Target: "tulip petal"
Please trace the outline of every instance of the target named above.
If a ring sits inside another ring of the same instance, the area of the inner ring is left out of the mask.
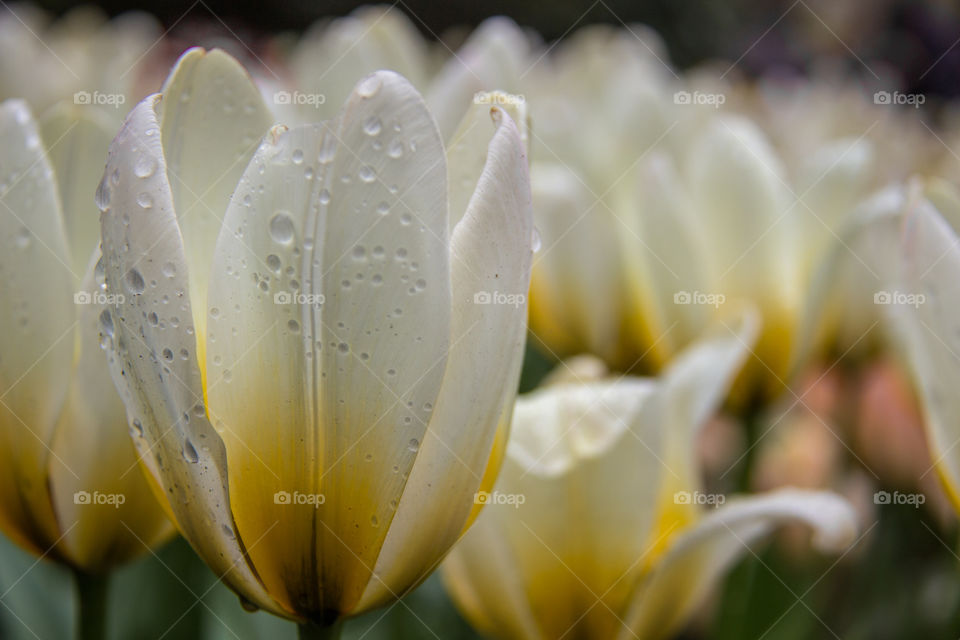
[[[865,353],[882,338],[882,327],[878,325],[877,295],[890,292],[895,283],[895,262],[888,257],[896,254],[902,215],[911,198],[901,186],[886,188],[866,200],[849,215],[838,232],[838,237],[826,251],[816,272],[812,278],[801,318],[799,333],[791,359],[791,369],[795,374],[808,362],[811,355],[830,349],[846,354],[855,347]]]
[[[60,535],[51,506],[47,484],[47,469],[57,461],[51,459],[49,445],[67,389],[74,346],[73,275],[55,180],[34,121],[25,102],[12,100],[0,103],[0,242],[4,243],[0,254],[0,377],[0,451],[4,456],[0,468],[0,528],[20,545],[42,554]]]
[[[590,194],[581,177],[565,166],[538,162],[532,168],[532,190],[537,227],[543,248],[535,258],[531,286],[530,323],[533,345],[539,347],[549,346],[552,356],[564,357],[586,351],[597,354],[610,363],[619,363],[624,282],[610,275],[623,272],[617,253],[609,249],[618,242],[616,224],[609,211]],[[569,259],[572,255],[583,256],[576,260]]]
[[[764,312],[764,335],[756,348],[761,358],[777,375],[785,375],[790,353],[790,344],[783,338],[792,334],[796,306],[800,296],[796,254],[796,208],[803,205],[792,203],[783,181],[783,170],[773,150],[758,128],[746,119],[733,118],[714,121],[690,151],[688,173],[692,202],[701,227],[711,249],[707,255],[707,272],[715,274],[717,287],[729,298],[753,299]]]
[[[273,119],[252,79],[236,60],[222,51],[193,48],[182,55],[164,85],[160,105],[160,119],[167,176],[173,199],[173,206],[182,234],[189,274],[189,294],[193,309],[199,350],[203,348],[203,338],[205,334],[207,289],[212,255],[228,204],[240,177]]]
[[[450,555],[454,570],[444,572],[448,582],[454,583],[454,592],[471,591],[486,604],[503,598],[501,577],[488,571],[466,574],[456,569],[491,562],[506,574],[519,576],[522,605],[497,607],[483,612],[479,626],[499,629],[525,624],[529,616],[538,621],[540,632],[536,637],[610,637],[620,625],[609,610],[625,599],[639,575],[656,515],[654,507],[663,474],[661,425],[645,418],[647,408],[657,395],[657,386],[649,380],[625,378],[615,382],[552,385],[518,399],[514,413],[513,432],[496,491],[504,499],[493,498]],[[509,496],[522,497],[522,504],[507,503]]]
[[[247,563],[246,552],[238,540],[230,510],[226,453],[222,440],[207,419],[193,320],[188,287],[189,269],[176,215],[163,152],[157,108],[161,96],[155,94],[134,107],[110,148],[106,172],[98,192],[101,215],[105,278],[108,295],[116,295],[115,303],[100,319],[100,332],[110,351],[110,371],[128,410],[128,418],[137,435],[133,438],[141,461],[161,488],[181,532],[216,574],[247,599],[261,607],[282,614]],[[248,550],[257,541],[243,541]]]
[[[496,130],[489,144],[486,164],[465,214],[452,234],[450,253],[453,309],[447,369],[425,439],[404,491],[362,604],[368,606],[410,588],[428,575],[459,536],[474,506],[474,495],[495,477],[503,451],[493,446],[499,429],[503,440],[519,378],[525,336],[526,298],[532,259],[532,217],[526,156],[519,129],[506,113],[495,107],[491,114]],[[484,305],[478,295],[495,292],[517,296],[508,302],[498,299]]]
[[[527,60],[530,47],[527,37],[513,20],[502,16],[496,16],[486,20],[473,31],[464,45],[445,64],[435,76],[427,93],[427,102],[444,139],[449,140],[477,92],[500,89],[515,92],[522,84],[523,64]]]
[[[56,459],[50,466],[50,490],[63,535],[61,550],[74,566],[91,571],[103,571],[145,553],[172,534],[174,530],[156,501],[144,475],[137,467],[136,451],[126,429],[127,421],[124,405],[110,379],[106,360],[99,343],[99,317],[105,307],[94,299],[91,304],[81,305],[78,312],[77,350],[69,389],[51,446]],[[99,291],[95,284],[94,267],[100,254],[98,249],[94,254],[81,290],[85,292]],[[98,493],[114,499],[103,503],[78,501],[75,492]]]
[[[302,122],[317,122],[335,117],[339,108],[348,98],[358,78],[381,69],[399,72],[418,88],[424,84],[424,70],[429,68],[424,40],[415,26],[402,10],[395,6],[362,6],[347,16],[318,24],[310,29],[301,39],[291,58],[291,67],[297,90],[312,97],[307,103],[296,107]]]
[[[635,358],[641,355],[654,361],[654,370],[662,368],[677,351],[693,341],[704,329],[714,309],[704,304],[678,304],[678,296],[718,291],[704,266],[704,258],[709,252],[709,239],[697,225],[693,210],[671,161],[664,155],[654,153],[640,162],[631,196],[638,200],[613,208],[629,212],[617,221],[621,229],[617,236],[626,265],[621,267],[627,281],[628,326],[625,337],[636,342],[630,357]],[[637,363],[633,360],[620,363],[624,367],[632,367]],[[591,304],[590,309],[603,308]]]
[[[625,626],[616,637],[624,640],[636,637],[654,639],[671,637],[690,616],[723,574],[736,560],[749,551],[750,545],[781,525],[794,522],[805,523],[813,529],[815,545],[823,552],[840,552],[854,542],[857,530],[855,514],[848,502],[833,493],[786,489],[741,499],[731,502],[705,518],[694,528],[682,534],[668,553],[632,595],[632,604],[624,619]]]
[[[77,105],[63,102],[46,112],[40,120],[41,133],[55,174],[62,203],[64,220],[72,258],[71,266],[78,284],[86,270],[91,254],[99,245],[100,234],[99,213],[95,204],[95,189],[103,173],[103,165],[106,161],[109,145],[116,130],[116,124],[100,110],[94,107]]]
[[[832,244],[843,222],[865,194],[874,170],[874,152],[869,141],[861,139],[840,139],[831,141],[804,160],[797,183],[797,193],[802,199],[793,212],[800,218],[800,232],[804,238],[803,251],[799,257],[803,262],[803,272],[810,273],[819,265],[825,249]]]
[[[956,303],[960,298],[960,251],[957,233],[926,200],[921,200],[909,209],[902,235],[900,251],[902,295],[916,295],[915,304],[896,304],[890,306],[888,315],[902,340],[917,380],[917,388],[923,402],[926,426],[935,466],[942,478],[955,505],[960,509],[960,457],[957,453],[960,440],[960,403],[957,398],[957,385],[960,369],[960,333],[957,329]]]
[[[249,553],[269,590],[297,610],[322,618],[352,611],[366,585],[435,406],[447,360],[450,313],[445,167],[441,138],[418,92],[394,72],[378,72],[360,81],[335,123],[296,128],[263,145],[242,180],[216,251],[208,342],[209,399],[228,449],[237,522],[244,540],[263,535],[267,544]],[[275,505],[276,491],[325,496],[323,505]],[[275,305],[277,292],[291,297]],[[266,533],[280,518],[275,533]]]
[[[677,501],[677,492],[696,492],[701,485],[696,456],[698,435],[701,429],[722,404],[756,341],[759,330],[759,314],[751,307],[746,307],[731,323],[722,317],[712,325],[698,341],[677,356],[661,375],[662,389],[648,408],[647,419],[665,429],[664,457],[668,472],[664,475],[658,502],[658,521],[651,536],[650,562],[654,561],[672,542],[671,533],[689,525],[699,519],[700,507],[691,501]]]
[[[447,169],[451,228],[455,227],[465,214],[486,164],[490,139],[490,108],[495,107],[507,113],[517,129],[525,150],[529,152],[528,115],[525,102],[516,102],[516,97],[499,91],[477,93],[452,137],[446,144]]]
[[[760,327],[759,315],[753,307],[747,307],[731,319],[721,317],[691,346],[677,356],[661,375],[664,388],[652,410],[651,420],[667,426],[667,454],[672,471],[679,477],[684,488],[689,489],[700,485],[695,456],[697,435],[706,422],[719,409],[755,344]]]

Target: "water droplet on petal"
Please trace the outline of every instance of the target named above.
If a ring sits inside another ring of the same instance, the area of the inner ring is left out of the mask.
[[[379,118],[375,116],[371,116],[363,122],[363,132],[370,136],[375,136],[379,134],[382,128],[381,122]]]
[[[374,74],[362,80],[355,91],[362,97],[367,98],[371,98],[378,92],[383,82],[379,76]]]
[[[198,453],[192,443],[189,439],[185,439],[183,444],[182,451],[184,459],[189,463],[197,463],[199,459]]]
[[[128,271],[125,278],[125,284],[128,291],[133,295],[141,295],[145,289],[145,282],[142,276],[138,270],[134,268]]]
[[[273,240],[281,244],[289,244],[293,241],[295,232],[293,221],[289,214],[279,210],[271,219],[269,223],[270,234]]]
[[[390,158],[397,159],[403,156],[403,144],[401,140],[395,138],[390,144],[387,149],[387,153]]]
[[[156,162],[152,157],[143,155],[139,157],[135,163],[134,168],[134,174],[139,178],[146,178],[152,176],[156,169]]]

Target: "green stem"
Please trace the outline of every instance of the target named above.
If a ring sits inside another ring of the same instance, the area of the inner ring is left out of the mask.
[[[303,623],[298,625],[298,636],[299,640],[338,640],[341,636],[343,628],[343,619],[341,618],[331,625],[323,626],[310,622]]]
[[[77,640],[104,640],[107,636],[107,613],[109,582],[109,575],[94,575],[75,570],[75,583],[78,591],[79,601],[77,627]]]

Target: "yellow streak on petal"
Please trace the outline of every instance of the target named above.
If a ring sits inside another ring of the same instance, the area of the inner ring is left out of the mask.
[[[505,453],[509,434],[509,419],[501,419],[496,432],[492,449],[477,492],[491,493],[498,477]],[[470,528],[480,513],[484,505],[475,502],[460,533],[460,537]]]

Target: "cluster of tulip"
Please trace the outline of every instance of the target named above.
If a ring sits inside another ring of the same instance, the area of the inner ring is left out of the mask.
[[[960,375],[960,336],[948,314],[960,295],[960,194],[939,139],[912,110],[824,80],[743,82],[715,73],[676,74],[655,34],[639,28],[588,27],[551,48],[504,18],[478,26],[455,54],[427,44],[397,10],[365,9],[310,30],[292,47],[273,42],[245,65],[221,49],[188,48],[160,84],[171,49],[151,20],[135,15],[103,23],[82,12],[51,26],[27,10],[0,18],[0,528],[17,545],[70,567],[82,578],[101,575],[179,534],[246,605],[296,621],[304,638],[335,632],[344,620],[407,594],[439,567],[454,601],[476,630],[501,638],[657,638],[675,635],[749,545],[785,522],[806,524],[821,551],[845,553],[863,524],[849,500],[831,491],[788,487],[737,496],[707,492],[697,443],[718,414],[741,421],[775,405],[808,367],[832,353],[901,362],[922,403],[931,456],[951,496],[960,482],[960,404],[948,389]],[[532,392],[516,396],[527,342],[557,366]]]

